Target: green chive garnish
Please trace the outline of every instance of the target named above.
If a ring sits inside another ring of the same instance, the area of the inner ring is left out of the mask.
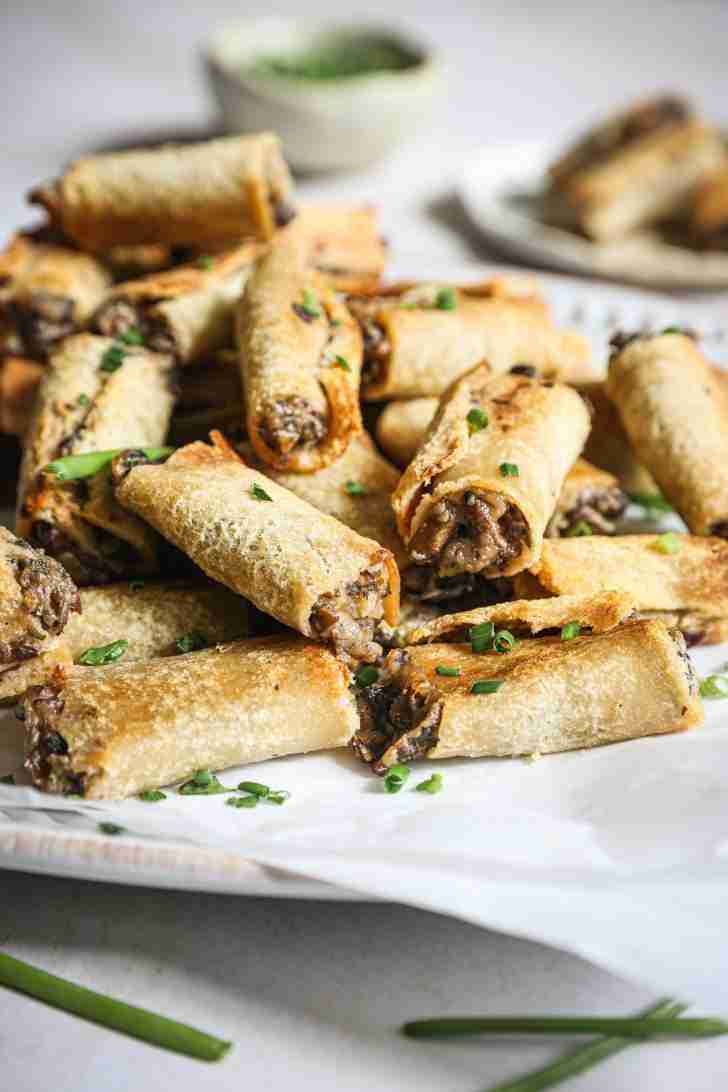
[[[258,501],[265,501],[272,502],[272,497],[257,483],[253,483],[250,490],[251,496]]]
[[[218,1061],[228,1052],[232,1044],[201,1032],[189,1026],[101,994],[39,969],[4,953],[0,953],[0,984],[41,1001],[55,1008],[159,1047],[205,1061]]]
[[[85,408],[90,404],[90,400],[88,396],[84,393],[83,393],[78,396],[77,403],[79,406]]]
[[[438,675],[446,677],[459,677],[461,673],[460,669],[443,665],[437,665],[435,670]]]
[[[454,288],[446,286],[440,289],[436,296],[434,305],[437,309],[449,311],[455,310],[457,306],[457,298]]]
[[[377,681],[379,674],[378,669],[371,665],[362,665],[357,670],[354,677],[358,688],[364,688]]]
[[[678,334],[684,333],[683,332],[682,328],[678,326],[668,326],[661,331],[661,335]]]
[[[439,773],[434,773],[431,777],[421,782],[416,785],[416,791],[429,793],[434,795],[440,792],[443,786],[443,776]]]
[[[471,651],[477,654],[481,654],[492,649],[495,632],[495,625],[491,622],[485,622],[470,628],[468,636],[471,644]]]
[[[159,802],[167,798],[165,793],[160,790],[144,790],[138,794],[138,798],[142,801],[147,802]]]
[[[352,496],[358,496],[366,494],[366,488],[360,483],[349,479],[345,484],[345,491]]]
[[[701,697],[709,699],[724,699],[728,697],[728,678],[724,675],[717,674],[708,676],[700,682],[700,693]]]
[[[107,373],[113,373],[121,367],[124,361],[126,353],[124,347],[118,344],[114,344],[106,350],[101,359],[99,367],[103,371]]]
[[[502,630],[496,633],[493,639],[493,650],[497,653],[506,654],[512,651],[515,647],[517,643],[516,639],[510,631]]]
[[[227,806],[238,808],[252,808],[257,806],[259,799],[257,795],[249,795],[247,796],[232,796],[225,802]]]
[[[132,327],[119,335],[119,340],[128,346],[139,346],[143,345],[143,336],[140,330],[134,327]]]
[[[197,260],[196,264],[199,269],[203,270],[208,271],[212,269],[214,265],[212,257],[205,255],[201,255]]]
[[[13,773],[0,777],[0,784],[15,785],[15,777]]]
[[[96,825],[99,831],[110,836],[119,835],[125,833],[125,828],[112,822],[101,822]]]
[[[569,641],[579,636],[582,627],[578,621],[570,621],[561,628],[560,636],[562,641]]]
[[[340,355],[336,355],[333,362],[332,366],[340,368],[348,372],[351,372],[351,368],[350,366],[344,357]]]
[[[129,591],[137,591],[143,589],[147,583],[144,580],[138,579],[129,582]]]
[[[282,805],[289,799],[291,794],[286,790],[274,790],[269,792],[269,793],[265,799],[269,802],[278,805]]]
[[[244,781],[238,784],[238,790],[251,794],[257,797],[264,798],[268,796],[271,792],[270,787],[264,784],[251,781]]]
[[[661,512],[669,512],[674,511],[673,506],[659,494],[633,493],[629,495],[632,502],[641,506],[646,509]]]
[[[489,422],[489,418],[485,412],[478,408],[472,408],[467,415],[468,430],[471,435],[486,428]]]
[[[179,637],[175,641],[175,646],[180,653],[187,653],[200,650],[208,647],[208,640],[204,635],[197,631],[193,631]]]
[[[580,537],[591,536],[593,533],[591,526],[584,520],[578,520],[566,533],[566,537]]]
[[[84,479],[93,476],[108,467],[112,461],[126,449],[120,448],[109,450],[66,456],[52,462],[43,467],[43,472],[54,474],[59,481],[68,481]],[[155,462],[161,461],[166,458],[175,450],[171,447],[141,449],[146,457]]]
[[[213,795],[223,793],[227,793],[235,791],[234,789],[224,786],[213,772],[207,769],[203,769],[197,771],[190,780],[181,785],[178,792],[183,795]]]
[[[728,1022],[716,1018],[652,1017],[648,1019],[640,1018],[565,1016],[535,1016],[525,1017],[506,1016],[502,1017],[457,1017],[414,1021],[404,1025],[403,1032],[407,1037],[427,1039],[509,1034],[526,1035],[559,1035],[600,1034],[639,1039],[650,1039],[656,1036],[670,1036],[678,1038],[706,1038],[728,1034]]]
[[[670,555],[677,553],[681,547],[680,537],[675,532],[667,532],[657,537],[653,544],[654,549],[663,554]]]
[[[387,794],[394,794],[399,792],[410,775],[410,770],[405,764],[398,764],[389,768],[383,779],[384,789]]]
[[[503,680],[480,680],[472,684],[471,693],[478,695],[483,694],[491,694],[497,692],[503,684]]]
[[[319,302],[313,291],[306,289],[303,293],[303,299],[302,310],[308,317],[317,318],[321,316],[321,310]]]
[[[500,474],[504,477],[519,477],[519,469],[518,465],[511,463],[505,462],[499,465]]]
[[[125,639],[120,639],[107,645],[94,647],[88,649],[78,658],[77,663],[82,665],[95,667],[108,665],[116,661],[122,657],[128,648],[129,642]]]

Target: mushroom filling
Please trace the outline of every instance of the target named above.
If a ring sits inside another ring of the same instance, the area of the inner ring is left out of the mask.
[[[45,357],[56,342],[73,333],[77,326],[74,316],[74,301],[67,297],[55,295],[44,291],[35,291],[25,300],[12,302],[10,309],[25,350],[32,357],[38,356]]]
[[[18,716],[25,722],[26,734],[26,755],[24,766],[31,776],[34,784],[49,792],[84,795],[87,775],[74,773],[71,768],[71,762],[67,740],[54,727],[55,720],[63,713],[64,705],[61,686],[54,682],[30,688],[25,697]]]
[[[374,773],[383,774],[392,765],[425,757],[437,743],[442,711],[442,699],[438,690],[424,677],[408,670],[406,651],[397,656],[395,671],[387,677],[383,673],[378,681],[358,693],[360,727],[351,741],[354,751],[361,760],[371,765]]]
[[[363,340],[363,356],[361,380],[363,386],[376,384],[381,378],[391,351],[391,345],[384,328],[377,320],[375,316],[380,306],[379,301],[350,297],[347,302],[351,313],[360,326]]]
[[[259,429],[260,434],[269,449],[283,455],[289,454],[293,449],[302,449],[315,447],[325,439],[328,433],[328,423],[325,415],[316,409],[305,399],[296,395],[273,402],[265,407]]]
[[[332,645],[334,651],[348,663],[376,661],[382,654],[382,646],[379,642],[379,629],[383,625],[384,601],[389,593],[388,578],[384,565],[378,565],[362,572],[358,579],[344,587],[341,592],[327,593],[319,597],[311,612],[309,622],[313,636]]]
[[[434,505],[412,539],[409,548],[410,556],[416,565],[431,565],[439,577],[452,577],[464,573],[481,573],[498,576],[508,562],[520,554],[529,537],[528,527],[520,511],[499,494],[466,491],[462,494],[449,496]]]
[[[110,555],[108,560],[102,556],[93,556],[86,551],[62,529],[46,520],[37,520],[33,523],[30,537],[33,544],[39,546],[60,563],[78,585],[105,584],[119,578],[118,563],[137,556],[127,543],[98,528],[93,528],[94,537],[98,544],[100,554],[106,553]]]
[[[579,495],[574,505],[567,510],[556,510],[547,527],[544,537],[553,538],[567,535],[580,523],[586,523],[594,533],[613,534],[615,530],[615,522],[624,512],[629,502],[628,497],[617,485],[604,489],[599,489],[588,485]]]
[[[150,299],[144,303],[135,304],[125,298],[117,298],[109,301],[98,311],[95,322],[96,329],[104,336],[119,338],[133,330],[141,335],[144,345],[153,351],[164,353],[174,353],[176,349],[175,339],[166,320],[160,316],[152,316],[148,312],[159,300]]]

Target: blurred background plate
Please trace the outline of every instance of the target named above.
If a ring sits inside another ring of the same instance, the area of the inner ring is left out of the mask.
[[[662,289],[719,289],[728,287],[728,254],[696,252],[668,244],[651,232],[640,233],[611,244],[597,244],[574,233],[542,223],[540,219],[540,199],[546,168],[563,148],[563,141],[556,144],[527,143],[483,147],[463,169],[458,186],[459,195],[469,216],[482,233],[504,253],[523,261],[571,272],[609,278]]]

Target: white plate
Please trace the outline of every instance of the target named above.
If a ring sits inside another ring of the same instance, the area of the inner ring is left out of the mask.
[[[543,189],[546,169],[560,151],[558,146],[539,143],[484,147],[465,168],[459,184],[459,194],[471,219],[502,251],[523,261],[553,268],[662,288],[717,289],[728,287],[728,254],[712,253],[701,254],[665,243],[656,234],[645,232],[616,243],[597,244],[568,231],[545,225],[538,216],[539,195]]]

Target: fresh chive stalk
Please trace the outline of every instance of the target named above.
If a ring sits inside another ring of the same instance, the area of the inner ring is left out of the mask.
[[[68,481],[79,480],[93,476],[108,467],[112,461],[126,449],[117,449],[66,456],[49,463],[43,468],[44,472],[54,474],[58,481]],[[141,448],[146,457],[153,461],[160,461],[168,457],[173,451],[173,447]]]
[[[484,1035],[567,1036],[586,1034],[601,1034],[632,1039],[649,1039],[657,1037],[700,1039],[728,1034],[728,1022],[717,1018],[652,1017],[648,1020],[637,1017],[539,1016],[504,1016],[500,1017],[454,1017],[414,1021],[404,1025],[403,1031],[408,1037],[420,1039],[458,1038]]]

